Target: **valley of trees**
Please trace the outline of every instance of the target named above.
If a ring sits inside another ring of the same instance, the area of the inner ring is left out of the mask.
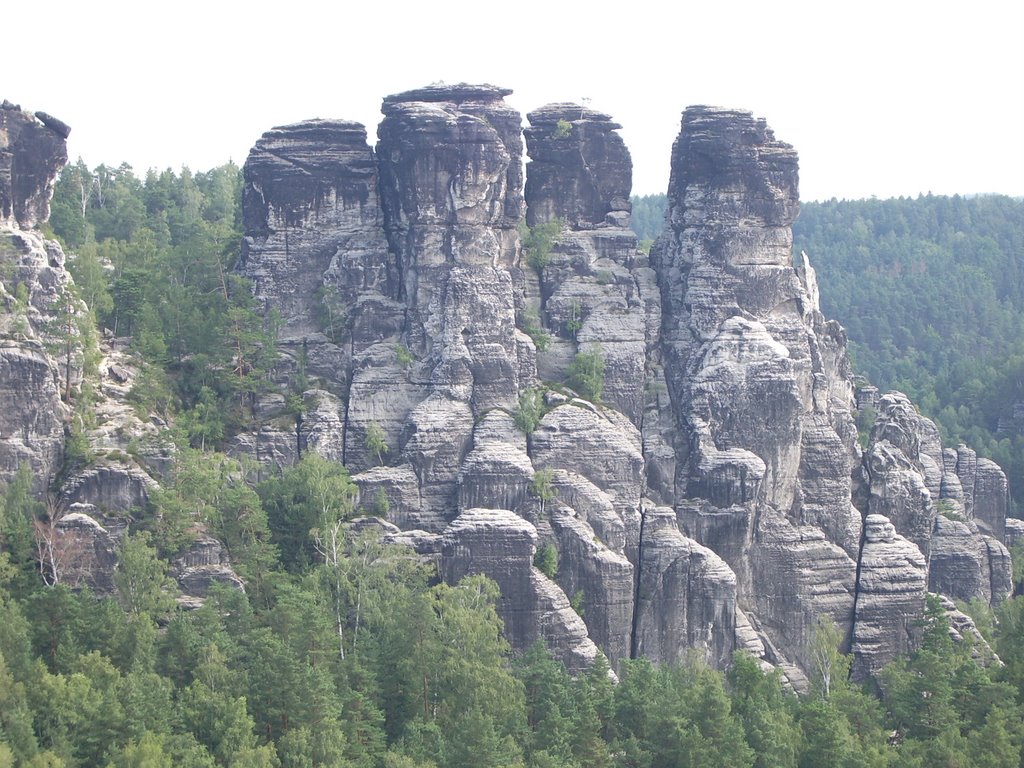
[[[575,680],[539,646],[514,656],[501,636],[494,583],[477,576],[447,586],[408,549],[391,547],[347,522],[363,514],[345,468],[308,453],[296,466],[254,484],[246,467],[221,452],[230,436],[251,423],[253,399],[273,388],[274,322],[254,313],[247,286],[231,272],[238,251],[240,172],[232,164],[204,173],[150,172],[141,180],[128,167],[87,169],[81,162],[66,169],[57,186],[50,226],[72,254],[70,268],[98,326],[130,339],[143,371],[133,397],[140,411],[163,417],[176,460],[146,509],[134,510],[131,532],[122,538],[115,598],[101,598],[41,579],[34,532],[46,513],[26,471],[0,490],[0,766],[97,766],[161,768],[165,766],[433,768],[551,767],[693,768],[851,766],[1021,766],[1024,732],[1024,597],[1003,603],[994,617],[985,607],[970,606],[1006,665],[986,669],[973,660],[969,643],[953,643],[943,611],[930,604],[919,651],[882,674],[884,694],[852,684],[834,626],[818,627],[812,692],[798,698],[748,656],[739,653],[727,674],[710,669],[696,656],[677,666],[656,667],[642,659],[625,662],[614,685],[603,661]],[[247,591],[217,590],[201,609],[184,612],[176,606],[168,563],[196,534],[200,527],[224,542]],[[557,571],[558,552],[544,550],[543,568]],[[89,462],[87,445],[71,455],[76,462]]]
[[[929,197],[803,203],[794,228],[794,252],[806,251],[817,273],[823,314],[840,322],[848,332],[855,370],[883,392],[894,388],[907,394],[925,415],[937,422],[946,446],[964,443],[1000,464],[1008,476],[1015,513],[1020,516],[1024,499],[1024,201],[1003,196]],[[662,228],[667,199],[663,194],[634,198],[633,228],[641,239],[655,239]]]

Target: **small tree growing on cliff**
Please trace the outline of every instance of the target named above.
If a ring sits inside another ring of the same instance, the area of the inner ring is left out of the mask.
[[[850,659],[839,650],[842,637],[838,628],[830,618],[821,615],[813,631],[810,646],[812,666],[813,685],[816,692],[824,699],[829,698],[834,682],[845,681],[849,675]]]
[[[522,249],[528,264],[539,273],[547,266],[553,246],[561,236],[564,224],[560,219],[554,219],[531,228],[522,223],[519,230],[522,243]]]
[[[367,428],[365,439],[365,446],[368,452],[375,456],[378,465],[383,465],[383,456],[387,455],[389,451],[384,431],[380,424],[376,422],[371,422]]]
[[[533,564],[550,579],[554,580],[557,573],[558,565],[558,555],[556,547],[550,542],[546,542],[538,548],[533,560]]]
[[[545,513],[545,508],[546,502],[552,500],[557,496],[557,492],[553,486],[553,470],[549,469],[541,469],[536,471],[532,480],[530,489],[532,494],[540,499],[540,513],[542,517]]]
[[[539,390],[535,388],[528,388],[520,394],[518,407],[514,415],[515,424],[527,435],[532,434],[544,414],[544,407],[543,398]]]
[[[567,372],[567,382],[569,386],[594,403],[599,403],[603,389],[605,363],[600,346],[595,345],[590,351],[577,353]]]

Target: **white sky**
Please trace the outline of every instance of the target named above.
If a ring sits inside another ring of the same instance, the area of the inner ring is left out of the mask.
[[[128,162],[142,175],[148,167],[204,170],[232,159],[240,165],[258,136],[271,127],[317,116],[363,121],[373,143],[383,96],[436,82],[488,82],[515,89],[508,101],[524,113],[551,101],[580,101],[582,97],[620,122],[634,160],[634,193],[645,194],[666,191],[670,150],[684,106],[702,103],[751,109],[800,152],[802,199],[996,192],[1024,196],[1024,1],[978,0],[967,2],[896,0],[829,1],[627,0],[610,5],[599,0],[380,2],[290,0],[282,3],[178,0],[169,3],[12,0],[0,17],[0,98],[53,114],[72,126],[68,153],[90,164]]]

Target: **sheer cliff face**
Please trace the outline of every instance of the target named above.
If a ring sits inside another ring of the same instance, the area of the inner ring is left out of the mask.
[[[629,230],[630,157],[610,117],[575,104],[551,104],[528,114],[525,197],[523,193],[521,120],[494,86],[436,86],[386,97],[376,150],[369,150],[362,127],[340,121],[312,121],[271,131],[256,145],[246,167],[244,273],[255,279],[257,296],[281,314],[284,350],[312,381],[298,435],[274,430],[275,402],[262,403],[265,427],[236,446],[266,462],[289,462],[308,447],[349,465],[367,510],[386,507],[393,537],[436,559],[446,580],[481,571],[499,581],[507,634],[519,649],[541,637],[572,669],[582,669],[600,648],[615,663],[634,654],[672,662],[694,647],[719,666],[740,646],[782,668],[795,685],[804,685],[813,630],[822,615],[839,624],[864,676],[910,646],[927,588],[995,601],[1007,594],[1009,561],[1002,544],[1006,478],[965,449],[942,451],[934,427],[897,394],[878,403],[879,419],[866,452],[857,447],[852,380],[842,328],[820,315],[814,272],[803,255],[794,264],[790,226],[798,211],[796,153],[749,113],[703,107],[688,108],[674,149],[667,227],[648,260]],[[579,352],[603,362],[601,403],[590,402],[563,386]],[[562,230],[544,259],[528,265],[517,228],[524,216],[531,227],[557,220]],[[532,565],[536,549],[550,544],[559,554],[553,579]],[[954,519],[937,515],[940,497]]]
[[[854,608],[856,565],[861,535],[861,515],[851,504],[851,476],[858,457],[852,420],[852,390],[835,361],[845,358],[843,335],[822,320],[811,287],[813,275],[808,265],[793,267],[791,225],[798,211],[796,154],[790,146],[776,140],[764,122],[744,112],[697,107],[686,110],[674,149],[666,230],[652,252],[662,292],[664,364],[677,428],[674,503],[683,529],[721,554],[737,574],[739,595],[750,619],[797,663],[820,614],[849,628]]]
[[[31,114],[5,101],[0,106],[0,399],[5,405],[0,411],[0,483],[11,479],[23,463],[31,468],[36,489],[42,491],[58,470],[63,453],[64,423],[69,411],[61,399],[66,374],[46,348],[53,343],[52,327],[67,295],[70,277],[64,267],[65,257],[58,244],[44,240],[36,228],[49,217],[49,204],[56,175],[67,159],[65,139],[68,127],[43,113]]]

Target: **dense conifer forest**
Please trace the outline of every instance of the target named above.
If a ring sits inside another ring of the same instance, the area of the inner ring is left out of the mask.
[[[677,666],[656,667],[644,660],[625,661],[614,684],[603,661],[575,680],[539,646],[515,657],[502,638],[494,584],[479,576],[446,586],[409,549],[388,547],[347,523],[362,514],[345,468],[311,454],[280,474],[255,482],[249,469],[220,451],[231,435],[251,423],[253,399],[273,389],[275,321],[255,314],[247,285],[231,274],[240,238],[239,169],[231,164],[205,173],[151,171],[141,180],[127,167],[90,169],[80,162],[65,169],[57,186],[50,226],[70,254],[69,267],[98,331],[127,337],[143,371],[133,397],[139,412],[159,414],[176,459],[146,509],[133,510],[131,532],[122,539],[115,600],[74,591],[39,574],[34,525],[46,515],[25,471],[0,491],[0,766],[377,766],[391,768],[519,766],[552,767],[1019,766],[1024,737],[1024,597],[1003,603],[996,613],[968,605],[1005,664],[986,668],[975,661],[970,643],[953,643],[945,615],[934,603],[922,620],[924,641],[912,657],[888,667],[873,688],[852,684],[835,627],[819,625],[811,692],[797,697],[747,655],[737,654],[727,674],[710,669],[698,655]],[[857,233],[850,252],[869,287],[836,291],[851,298],[892,287],[894,262],[902,274],[927,275],[955,294],[921,302],[954,317],[931,323],[939,337],[952,333],[949,344],[920,348],[919,366],[945,360],[951,372],[962,364],[950,345],[1008,374],[1011,349],[995,331],[986,345],[968,339],[990,327],[1019,330],[1020,280],[983,278],[956,249],[963,239],[1000,265],[1005,241],[1020,262],[1021,204],[998,199],[954,202],[927,199],[904,204],[898,244],[910,220],[941,221],[943,206],[978,224],[1003,221],[1004,234],[981,234],[966,224],[943,240],[952,251],[940,272],[901,245],[883,259],[881,223],[852,210],[875,202],[806,205],[799,240],[807,251],[846,253],[828,240],[827,215],[848,217]],[[247,590],[219,590],[197,611],[178,608],[167,564],[197,533],[198,526],[224,541]],[[983,376],[963,405],[938,398],[945,386],[934,382],[937,413],[950,405],[958,421],[942,427],[971,430],[991,381]],[[923,337],[902,331],[902,316],[923,315],[896,298],[888,329],[876,328],[881,349],[918,349]],[[886,363],[867,337],[857,342],[858,363],[880,384],[907,384]],[[78,443],[68,461],[89,463],[89,446]],[[991,298],[989,310],[970,309],[975,290]],[[831,291],[828,260],[818,256],[825,296]],[[839,302],[825,311],[841,318]]]

